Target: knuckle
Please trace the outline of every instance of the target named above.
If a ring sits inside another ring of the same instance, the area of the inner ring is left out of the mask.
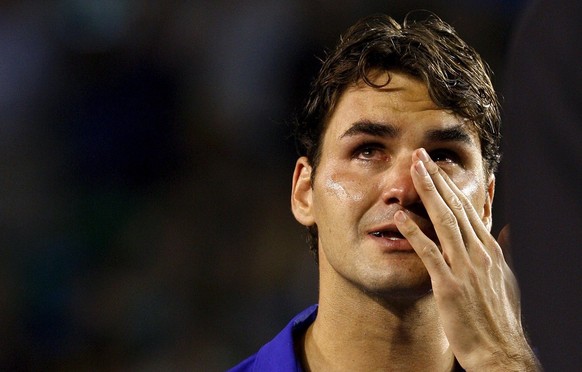
[[[421,250],[422,254],[426,256],[436,256],[440,253],[437,252],[439,252],[435,245],[430,243],[426,243]]]
[[[432,176],[436,176],[435,175],[440,173],[443,172],[441,168],[433,162],[429,162],[429,163],[425,165],[428,173]]]
[[[472,203],[471,202],[465,195],[462,195],[458,198],[460,198],[461,202],[462,205],[465,210],[469,210],[472,208],[474,208]]]
[[[423,188],[427,191],[431,192],[436,190],[436,187],[434,183],[429,179],[425,179],[422,184],[423,184]]]
[[[453,227],[457,226],[457,220],[453,213],[449,210],[446,211],[441,213],[438,219],[439,223],[440,224],[445,227],[453,228]]]
[[[455,210],[460,211],[464,209],[464,205],[457,195],[453,194],[452,193],[449,197],[449,204],[451,208]]]
[[[470,248],[469,251],[473,252],[472,256],[478,266],[483,267],[488,273],[493,267],[493,261],[492,256],[488,254],[486,250],[479,246],[479,247]]]
[[[483,254],[481,260],[483,266],[489,271],[492,269],[493,265],[493,261],[490,255],[486,254]]]
[[[502,249],[498,244],[494,244],[491,249],[491,255],[498,261],[506,262],[505,261],[504,254]]]
[[[423,259],[427,259],[433,261],[439,257],[440,253],[440,252],[438,248],[433,243],[427,242],[422,246],[422,248],[418,250],[417,251],[418,255],[422,257]]]

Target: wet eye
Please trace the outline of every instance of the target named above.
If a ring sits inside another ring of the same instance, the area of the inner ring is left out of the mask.
[[[362,160],[380,160],[384,158],[384,154],[383,147],[379,145],[367,144],[362,146],[358,147],[354,153],[354,158]]]
[[[461,160],[459,156],[455,151],[444,149],[439,149],[437,150],[430,151],[429,155],[433,161],[437,163],[456,164],[461,164]]]
[[[376,154],[378,150],[374,148],[368,147],[367,148],[363,148],[359,153],[359,156],[362,158],[367,158],[365,159],[373,158],[375,154]]]

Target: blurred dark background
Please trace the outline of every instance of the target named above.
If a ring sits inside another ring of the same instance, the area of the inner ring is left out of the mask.
[[[296,155],[286,122],[302,101],[325,47],[333,47],[339,33],[361,16],[384,11],[400,21],[410,9],[429,9],[453,25],[465,40],[475,46],[496,73],[494,82],[501,92],[504,58],[511,30],[526,0],[408,1],[303,0],[183,1],[147,0],[99,0],[11,1],[0,1],[0,353],[0,370],[114,371],[119,370],[223,370],[250,354],[279,331],[295,313],[317,300],[317,269],[306,246],[304,230],[294,221],[289,208],[290,181]],[[502,193],[498,193],[496,231],[505,223]]]

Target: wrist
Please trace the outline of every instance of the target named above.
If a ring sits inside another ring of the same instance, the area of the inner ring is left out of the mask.
[[[521,372],[541,372],[543,369],[539,361],[532,350],[528,346],[526,350],[521,350],[521,352],[513,354],[509,354],[501,352],[493,353],[490,358],[486,361],[479,363],[472,367],[467,367],[464,369],[468,372],[476,371],[481,372],[485,371],[490,372],[506,372],[510,371]]]

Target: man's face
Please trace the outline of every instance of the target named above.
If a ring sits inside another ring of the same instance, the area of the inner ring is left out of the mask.
[[[438,241],[426,212],[412,182],[410,173],[413,150],[423,147],[470,200],[486,224],[490,224],[491,204],[493,193],[493,178],[486,180],[479,138],[465,121],[448,111],[438,108],[430,98],[425,84],[404,73],[390,71],[390,83],[379,90],[362,83],[348,88],[340,98],[330,118],[323,138],[321,157],[312,184],[310,178],[312,169],[305,158],[300,158],[295,171],[292,200],[294,215],[304,225],[317,224],[319,237],[320,288],[347,286],[383,296],[422,296],[430,291],[430,279],[424,266],[406,239],[399,234],[392,219],[397,210],[404,210],[433,241]],[[372,81],[379,84],[388,81],[387,72],[377,72]]]

